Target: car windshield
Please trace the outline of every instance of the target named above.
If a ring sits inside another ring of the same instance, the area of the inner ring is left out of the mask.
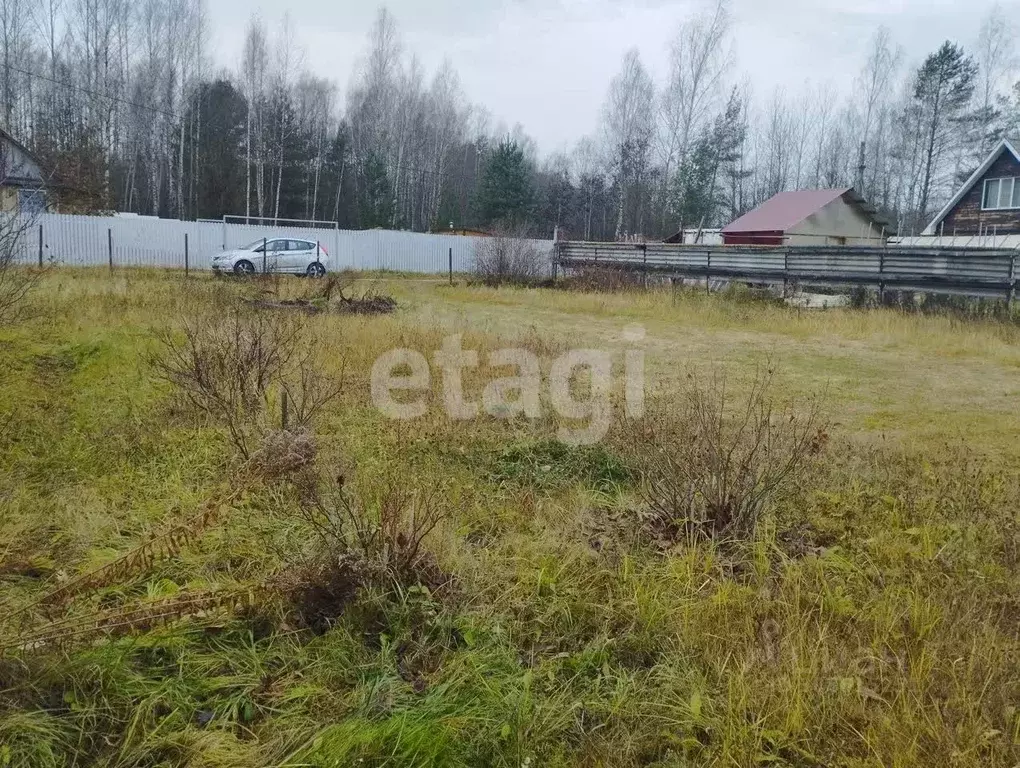
[[[265,238],[259,238],[259,239],[241,247],[239,250],[248,251],[253,250],[257,247],[261,247],[267,239]]]

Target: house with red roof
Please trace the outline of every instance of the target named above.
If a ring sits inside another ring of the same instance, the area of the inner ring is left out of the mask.
[[[889,221],[851,188],[804,190],[779,193],[755,209],[740,217],[721,230],[724,245],[797,246],[838,246],[842,245],[883,246],[889,236],[895,234]]]

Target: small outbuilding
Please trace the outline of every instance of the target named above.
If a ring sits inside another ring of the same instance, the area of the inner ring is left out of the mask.
[[[721,230],[724,245],[750,245],[771,246],[794,245],[863,245],[882,246],[893,232],[889,221],[883,217],[852,188],[804,190],[779,193],[755,209],[737,219]]]

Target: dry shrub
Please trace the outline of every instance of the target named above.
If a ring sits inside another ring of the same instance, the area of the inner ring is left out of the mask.
[[[304,509],[305,519],[315,531],[325,551],[341,554],[354,554],[372,570],[386,574],[396,582],[407,583],[418,580],[429,558],[422,542],[450,515],[441,505],[436,489],[421,490],[410,487],[406,479],[400,476],[389,479],[369,500],[349,490],[343,475],[339,475],[315,501]]]
[[[316,349],[298,318],[234,306],[220,316],[186,321],[181,343],[173,332],[160,336],[160,351],[151,359],[158,376],[171,384],[194,407],[226,428],[234,445],[245,459],[249,459],[273,429],[307,428],[319,412],[340,395],[343,382],[323,375],[317,366]]]
[[[331,274],[302,297],[295,299],[261,298],[251,299],[248,304],[256,309],[289,310],[310,314],[333,312],[338,314],[359,315],[390,314],[396,310],[397,302],[393,297],[381,294],[371,287],[358,296],[354,289],[355,277],[353,273],[344,272]]]
[[[264,480],[292,477],[313,465],[317,451],[315,439],[307,429],[298,429],[294,431],[282,430],[267,433],[261,446],[251,456],[245,466],[245,471]]]
[[[773,371],[768,368],[759,370],[745,399],[735,405],[723,375],[717,373],[705,383],[692,375],[675,413],[659,420],[647,420],[641,439],[645,447],[638,452],[638,463],[642,471],[646,523],[659,539],[674,542],[710,538],[751,538],[771,500],[805,468],[810,458],[821,452],[828,439],[815,402],[802,412],[777,404],[772,395]]]
[[[546,272],[547,260],[536,246],[525,237],[526,233],[521,229],[499,228],[494,232],[492,237],[481,240],[475,248],[475,274],[484,282],[491,285],[510,284],[530,284],[544,277]]]
[[[635,289],[643,286],[643,276],[639,273],[634,271],[610,267],[585,266],[572,271],[570,275],[559,284],[564,288],[581,292],[617,292]]]
[[[305,562],[281,576],[281,591],[288,594],[301,624],[319,630],[337,617],[361,587],[423,586],[440,591],[451,584],[424,545],[425,539],[451,516],[443,506],[437,490],[417,490],[403,477],[393,477],[370,496],[352,491],[341,473],[311,498],[306,498],[296,512],[315,534],[316,543]]]
[[[18,264],[18,259],[29,232],[33,227],[33,222],[28,218],[12,212],[0,212],[0,327],[14,323],[22,319],[25,315],[27,295],[37,282],[41,272]],[[0,163],[4,160],[0,152]]]

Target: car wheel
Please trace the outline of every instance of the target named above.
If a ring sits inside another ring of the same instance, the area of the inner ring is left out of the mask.
[[[315,262],[308,267],[306,273],[309,278],[321,278],[325,276],[327,271],[324,265],[320,262]]]
[[[233,270],[236,275],[245,276],[255,275],[256,271],[254,264],[252,262],[245,260],[235,263]]]

